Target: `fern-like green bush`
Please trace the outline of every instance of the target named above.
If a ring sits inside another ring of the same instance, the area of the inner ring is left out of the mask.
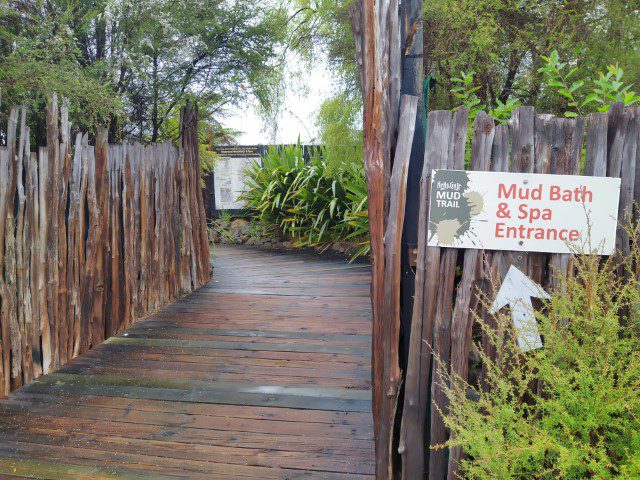
[[[327,165],[321,152],[312,155],[309,162],[305,163],[301,145],[293,145],[279,148],[271,148],[263,158],[261,164],[257,162],[247,170],[247,188],[241,198],[247,202],[246,208],[252,211],[256,220],[264,224],[276,226],[280,234],[291,239],[297,247],[325,247],[337,241],[348,241],[359,247],[354,256],[366,254],[369,249],[366,186],[363,168],[354,164],[338,176],[328,174]]]
[[[544,344],[543,348],[522,354],[508,329],[504,334],[484,325],[492,344],[502,352],[497,361],[480,353],[486,372],[485,380],[473,386],[442,371],[442,384],[451,405],[443,416],[451,434],[448,446],[461,446],[466,455],[460,466],[460,478],[473,479],[527,480],[640,479],[640,288],[636,268],[640,250],[635,247],[632,261],[619,267],[619,257],[603,262],[597,256],[577,256],[574,260],[576,272],[536,315]],[[498,314],[495,324],[512,325],[509,315]]]

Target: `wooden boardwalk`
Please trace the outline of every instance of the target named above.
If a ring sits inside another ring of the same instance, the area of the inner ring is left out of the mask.
[[[327,479],[342,480],[372,478],[374,453],[370,395],[370,330],[369,267],[297,254],[272,253],[241,247],[217,247],[213,282],[178,302],[145,319],[60,369],[27,385],[0,402],[0,478],[25,477],[55,479],[145,478],[252,479]]]

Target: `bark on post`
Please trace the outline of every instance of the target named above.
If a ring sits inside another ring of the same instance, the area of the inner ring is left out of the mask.
[[[398,0],[357,0],[351,6],[350,17],[358,57],[364,106],[363,116],[364,160],[369,207],[369,224],[371,244],[372,282],[371,292],[373,321],[372,366],[374,432],[376,452],[376,476],[380,479],[393,477],[393,425],[395,416],[399,382],[398,347],[393,339],[398,339],[399,322],[392,321],[393,315],[385,314],[385,293],[390,302],[390,294],[400,284],[385,288],[385,249],[384,240],[389,214],[391,191],[392,154],[395,150],[395,140],[397,133],[401,80],[401,36],[399,4]]]

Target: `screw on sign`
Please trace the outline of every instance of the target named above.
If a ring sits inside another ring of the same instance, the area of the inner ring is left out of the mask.
[[[490,313],[496,313],[505,306],[509,305],[519,347],[525,352],[542,347],[541,338],[538,329],[531,298],[550,299],[549,295],[541,286],[534,282],[516,267],[512,265],[509,270],[490,308]]]

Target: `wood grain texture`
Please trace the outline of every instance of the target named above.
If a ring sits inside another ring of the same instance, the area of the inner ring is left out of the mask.
[[[170,306],[151,315],[63,366],[58,372],[37,378],[0,402],[0,474],[59,479],[92,478],[254,478],[267,479],[318,478],[338,480],[373,479],[374,453],[370,376],[371,320],[369,266],[307,255],[269,252],[244,247],[218,246],[215,252],[215,280]],[[264,293],[253,294],[255,284],[263,285]],[[234,285],[234,293],[226,293],[226,285]],[[301,283],[307,286],[306,294],[299,291]]]
[[[176,148],[169,142],[159,145],[108,145],[105,128],[97,130],[95,147],[88,144],[88,134],[78,133],[72,142],[67,101],[53,96],[46,111],[48,145],[32,153],[26,107],[13,109],[9,116],[6,147],[0,147],[0,177],[3,187],[0,197],[0,368],[0,386],[3,394],[57,368],[126,327],[134,320],[172,302],[202,285],[210,278],[209,250],[199,182],[200,168],[197,137],[197,108],[183,109],[183,116],[191,120],[182,123],[182,144]],[[179,251],[182,236],[190,248]]]
[[[452,248],[442,249],[439,273],[440,281],[440,287],[436,299],[433,340],[430,344],[434,357],[432,369],[431,401],[430,414],[430,446],[443,445],[448,437],[441,413],[447,411],[447,404],[443,388],[444,379],[441,377],[438,364],[448,372],[451,358],[451,334],[456,268],[459,250]],[[465,166],[465,149],[468,126],[468,118],[469,112],[465,107],[454,111],[448,146],[449,151],[447,161],[440,167],[452,170],[463,170]],[[437,479],[445,477],[447,473],[446,451],[441,448],[430,452],[429,461],[429,479]]]
[[[487,310],[486,301],[492,298],[510,266],[515,266],[549,290],[561,290],[566,277],[573,274],[572,255],[500,251],[465,250],[461,252],[426,246],[428,214],[428,178],[433,168],[458,168],[455,157],[464,156],[464,148],[457,149],[455,138],[450,132],[457,129],[450,112],[431,112],[428,118],[426,151],[420,203],[420,234],[417,254],[416,287],[399,451],[403,455],[402,478],[454,479],[464,452],[458,448],[429,450],[429,466],[424,468],[422,445],[442,446],[450,437],[438,412],[448,410],[441,386],[446,379],[440,378],[437,370],[430,371],[431,352],[422,350],[421,344],[432,345],[434,350],[433,361],[448,372],[452,381],[472,381],[484,389],[490,389],[485,365],[479,372],[467,372],[473,348],[471,340],[475,315],[485,324],[477,333],[483,337],[479,346],[487,357],[501,363],[504,347],[491,342],[487,331],[495,329],[498,338],[509,338],[511,326],[500,324]],[[637,107],[624,108],[622,104],[614,104],[607,113],[572,119],[560,118],[545,114],[537,115],[532,107],[522,107],[515,110],[508,124],[495,126],[495,121],[481,112],[474,122],[474,138],[471,143],[471,169],[523,173],[606,176],[622,178],[617,249],[621,257],[630,255],[630,240],[623,228],[638,217],[632,202],[640,197],[638,168],[640,132],[640,120]],[[426,436],[422,429],[424,418],[419,415],[426,410],[430,415],[430,432]],[[431,389],[431,406],[424,409],[427,396],[422,392]],[[584,170],[580,165],[584,157]]]
[[[478,283],[481,278],[481,251],[474,249],[466,249],[464,253],[462,268],[462,274],[457,287],[451,323],[451,349],[450,374],[453,381],[468,380],[468,363],[470,351],[472,344],[472,328],[475,317],[474,305],[478,304],[477,293]],[[493,119],[481,110],[475,118],[474,123],[470,166],[471,170],[482,171],[489,171],[495,135],[495,128]],[[458,447],[450,448],[447,469],[447,478],[456,478],[459,464],[462,457],[462,449]]]
[[[395,153],[393,169],[391,180],[391,194],[389,214],[384,242],[385,246],[385,283],[383,311],[384,335],[384,367],[383,388],[386,396],[392,402],[393,408],[387,412],[389,417],[382,421],[390,426],[386,434],[390,437],[388,449],[392,448],[392,435],[401,378],[399,351],[400,343],[400,302],[401,260],[401,244],[406,202],[406,191],[408,170],[418,102],[418,97],[403,94],[402,101],[398,142]],[[388,454],[391,460],[392,454],[391,449]]]

